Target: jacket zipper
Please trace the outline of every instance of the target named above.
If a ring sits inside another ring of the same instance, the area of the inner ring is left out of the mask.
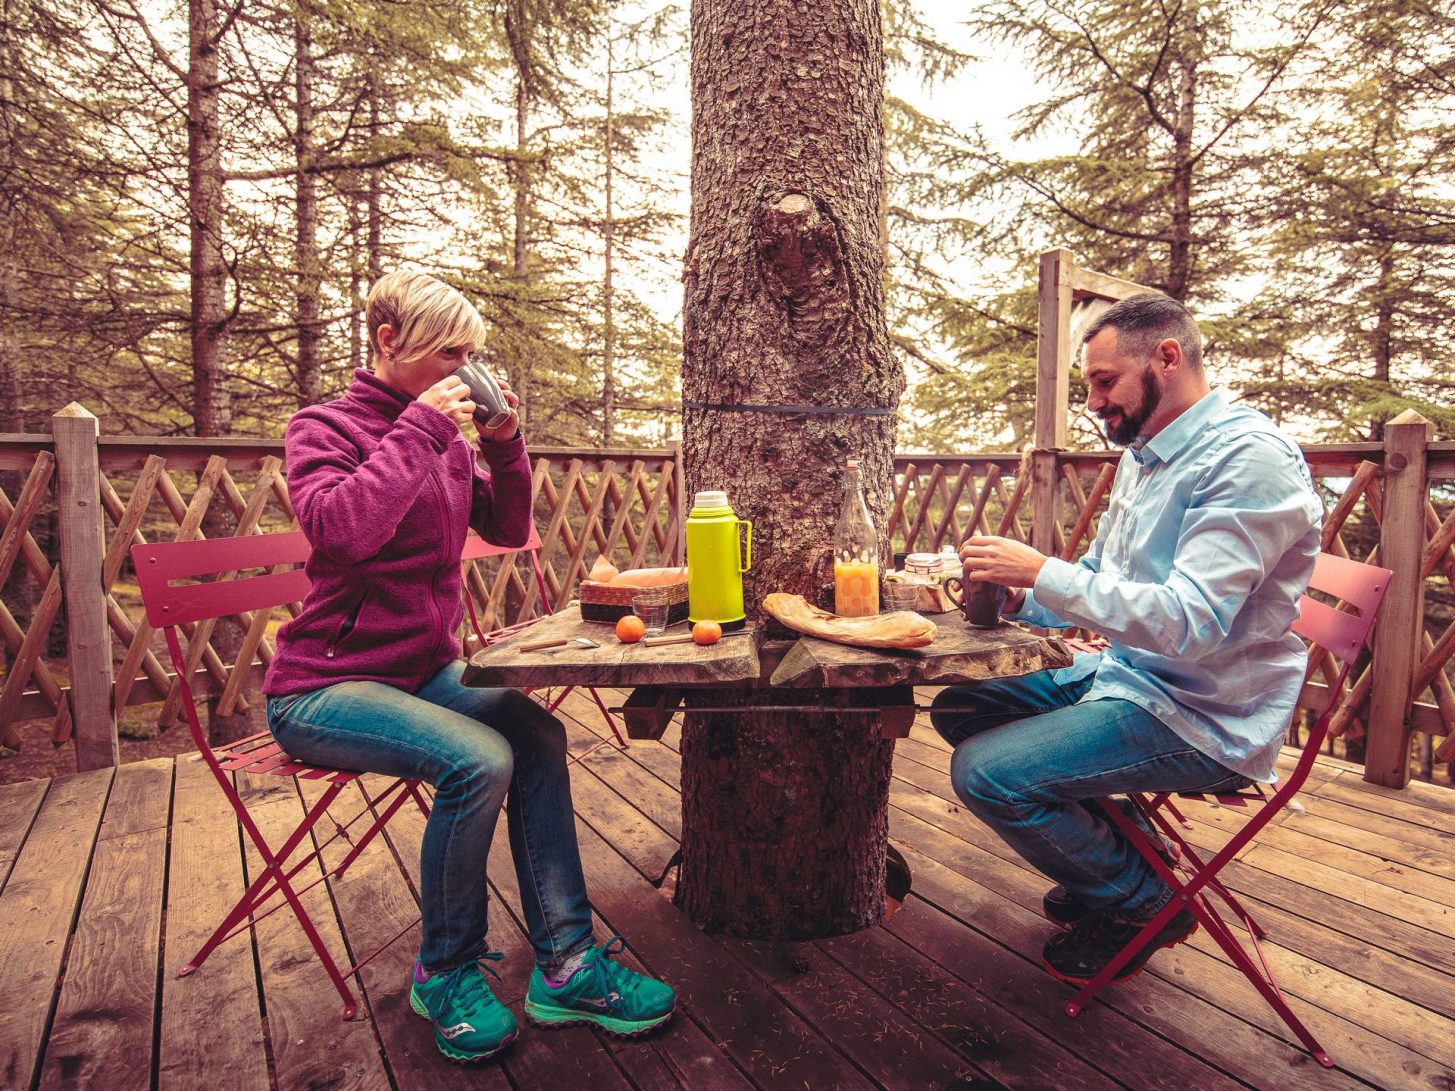
[[[366,588],[350,613],[340,625],[333,638],[325,649],[325,658],[334,659],[337,650],[354,630],[361,614],[368,593]]]
[[[443,620],[437,600],[438,592],[437,584],[441,568],[437,566],[431,578],[429,598],[435,633],[435,641],[428,661],[431,665],[438,656],[440,646],[443,640]],[[440,538],[447,548],[449,523],[447,499],[437,474],[432,472],[429,477],[434,486],[440,514],[441,532]]]

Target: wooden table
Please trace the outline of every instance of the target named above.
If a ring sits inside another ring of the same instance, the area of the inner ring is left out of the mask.
[[[728,637],[706,648],[688,642],[655,646],[621,644],[611,625],[582,622],[577,608],[571,607],[473,655],[463,677],[466,684],[485,686],[587,686],[632,688],[620,710],[631,738],[659,739],[681,705],[687,706],[682,741],[682,808],[681,867],[673,901],[701,928],[761,939],[807,939],[866,927],[882,917],[888,873],[888,798],[894,739],[908,734],[918,711],[914,687],[1026,674],[1071,663],[1066,646],[1008,624],[987,632],[967,629],[957,614],[936,615],[937,639],[927,649],[881,650],[850,647],[775,629]],[[857,775],[830,782],[805,776],[804,769],[820,770],[825,749],[865,754]],[[523,652],[523,644],[582,635],[598,644]],[[785,881],[785,876],[814,876],[810,884]]]
[[[619,642],[610,624],[582,621],[575,604],[495,645],[475,653],[463,674],[464,684],[477,686],[539,687],[547,684],[633,688],[622,711],[632,738],[659,738],[688,690],[754,688],[843,690],[842,699],[824,706],[839,712],[851,706],[882,714],[884,734],[900,737],[907,734],[915,712],[913,686],[946,685],[1026,674],[1071,664],[1071,652],[1058,640],[1042,638],[1009,623],[988,631],[966,628],[958,613],[929,615],[939,628],[934,644],[920,649],[875,649],[849,646],[805,636],[766,640],[761,629],[724,637],[718,644],[703,647],[690,642],[655,646]],[[521,645],[577,636],[595,641],[597,648],[570,643],[549,650],[521,651]],[[668,634],[687,632],[685,624],[669,628]],[[806,705],[783,706],[802,713],[810,710]]]

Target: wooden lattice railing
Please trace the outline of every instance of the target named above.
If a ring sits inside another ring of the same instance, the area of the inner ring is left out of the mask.
[[[283,475],[282,444],[277,441],[104,438],[86,444],[63,440],[58,436],[0,437],[0,570],[4,684],[0,692],[0,742],[15,746],[21,722],[48,718],[57,745],[76,736],[78,754],[103,765],[115,746],[111,710],[160,701],[157,721],[165,727],[178,718],[180,690],[142,613],[128,570],[128,550],[136,542],[285,529],[295,525]],[[590,562],[603,552],[621,567],[679,562],[682,548],[682,476],[677,451],[603,451],[533,449],[535,512],[551,609],[565,605]],[[977,531],[1031,539],[1036,476],[1029,455],[975,454],[962,456],[899,455],[887,533],[892,551],[940,550]],[[1427,740],[1427,763],[1455,761],[1455,695],[1447,669],[1455,649],[1455,616],[1450,591],[1455,559],[1455,444],[1430,444],[1420,542],[1426,625],[1404,657],[1416,700],[1407,705],[1409,725]],[[1389,547],[1381,444],[1306,447],[1311,470],[1328,500],[1324,548],[1360,559],[1382,560]],[[266,619],[241,618],[228,655],[212,630],[191,633],[188,669],[195,692],[221,695],[221,711],[246,707],[249,680],[256,680],[274,653]],[[1073,560],[1093,537],[1113,477],[1116,452],[1057,452],[1053,539],[1057,554]],[[483,627],[492,628],[532,617],[543,609],[527,561],[510,557],[471,564],[465,579]],[[1355,742],[1368,733],[1381,670],[1376,659],[1342,693],[1336,732]],[[67,505],[84,525],[87,495],[104,513],[105,534],[88,557],[66,532]],[[1316,661],[1305,694],[1310,707],[1324,707],[1329,672]],[[75,679],[94,689],[99,675],[105,686],[83,718]],[[67,607],[66,648],[53,646],[52,632]],[[76,627],[83,610],[92,608],[97,624]],[[89,562],[96,578],[74,587]]]

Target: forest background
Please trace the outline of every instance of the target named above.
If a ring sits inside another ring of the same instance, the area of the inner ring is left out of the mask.
[[[96,412],[106,433],[278,435],[296,407],[337,395],[367,356],[360,305],[378,274],[406,263],[444,276],[477,303],[489,322],[488,355],[519,391],[532,444],[653,447],[679,432],[680,286],[688,203],[688,11],[652,0],[186,0],[0,0],[0,432],[47,432],[49,414],[74,399]],[[1233,0],[1004,0],[962,4],[884,0],[891,72],[886,100],[890,335],[907,368],[897,449],[941,451],[1018,447],[1030,426],[1034,371],[1036,253],[1053,245],[1072,248],[1083,265],[1163,289],[1203,315],[1215,373],[1307,441],[1378,438],[1382,422],[1413,405],[1450,436],[1455,288],[1455,13],[1422,0],[1301,0],[1273,7]],[[1091,420],[1080,418],[1076,442],[1102,446]]]

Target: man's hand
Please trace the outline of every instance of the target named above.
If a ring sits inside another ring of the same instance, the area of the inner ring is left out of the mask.
[[[417,400],[445,415],[461,429],[471,419],[476,407],[470,396],[469,388],[463,381],[451,374],[418,395]]]
[[[970,578],[1002,585],[1011,588],[1023,588],[1032,587],[1047,557],[1028,545],[1011,539],[993,536],[973,536],[961,545],[959,554]]]
[[[477,424],[477,430],[482,440],[490,442],[509,440],[515,436],[520,427],[519,416],[516,410],[520,397],[511,390],[506,380],[497,378],[497,384],[500,388],[506,404],[511,408],[511,413],[501,425],[494,429],[486,429]]]

